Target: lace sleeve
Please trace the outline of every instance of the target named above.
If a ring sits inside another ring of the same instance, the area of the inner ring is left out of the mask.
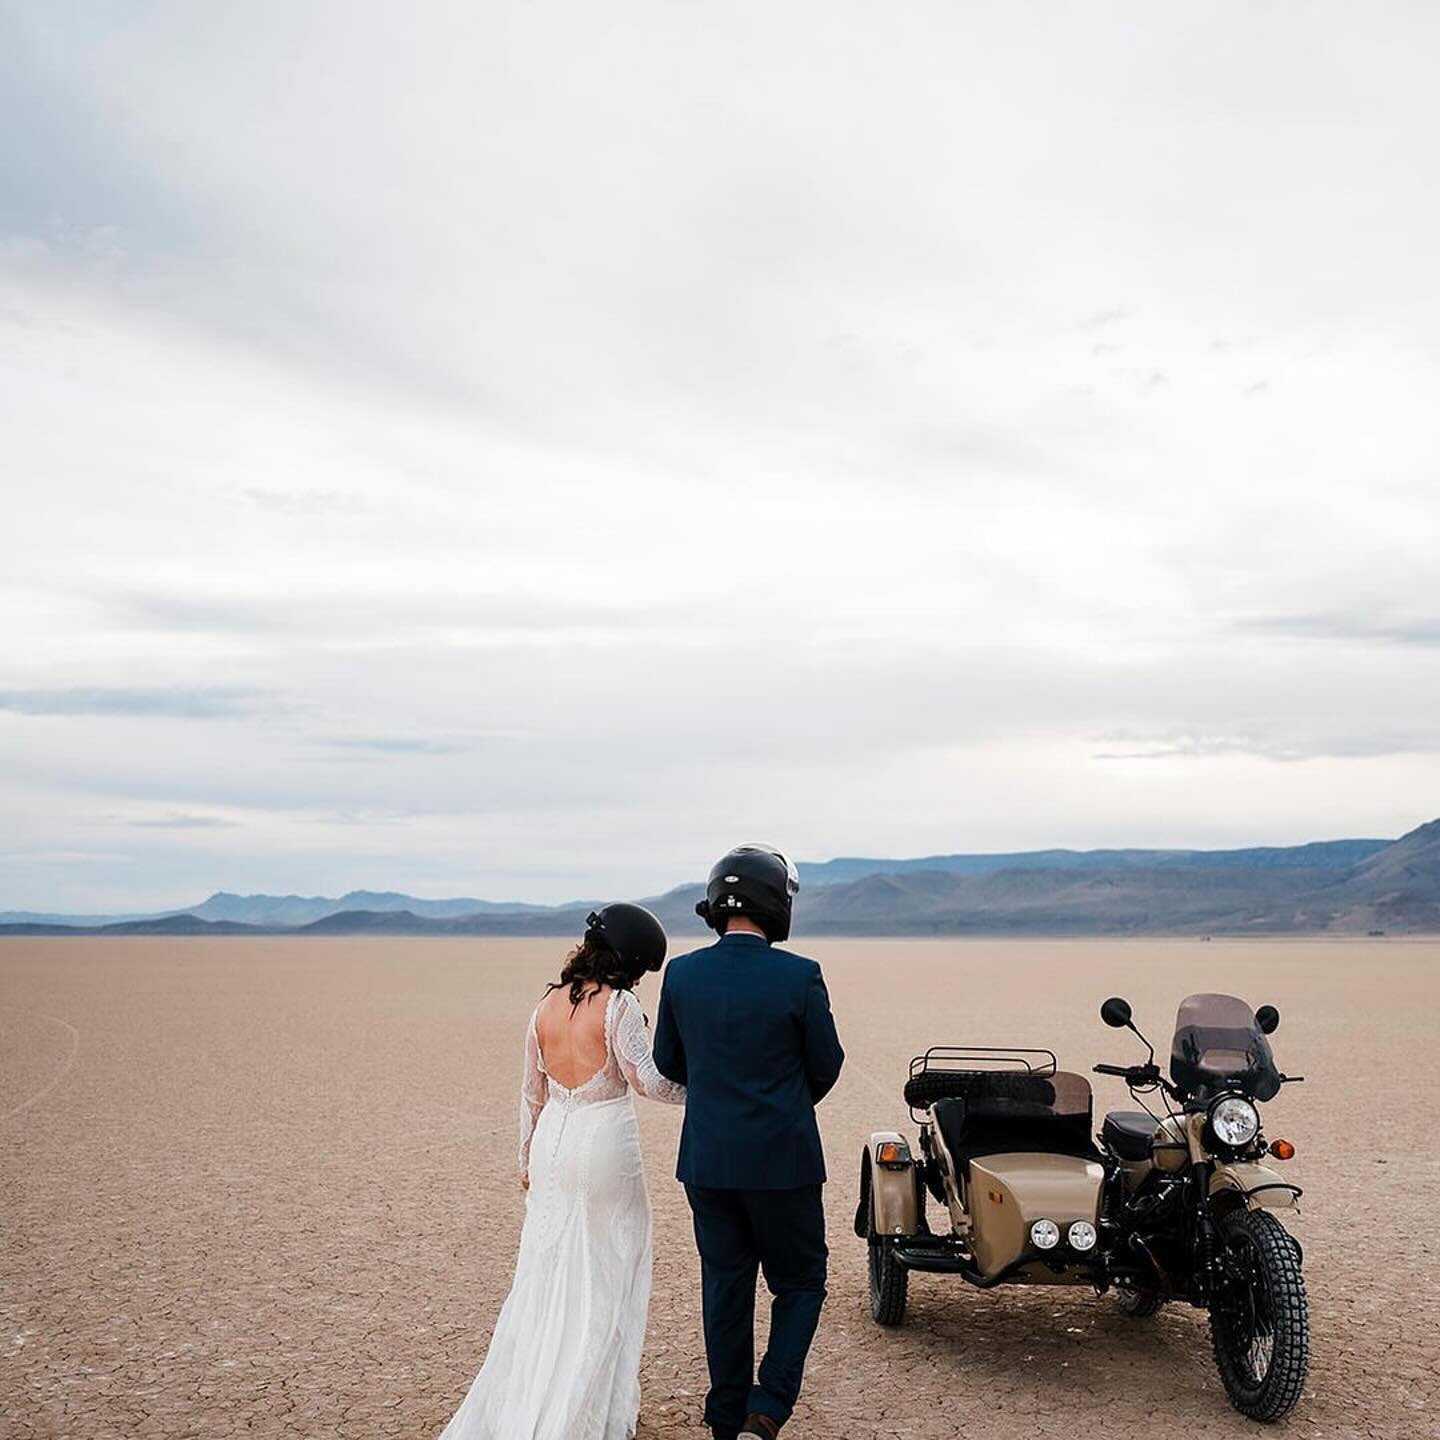
[[[614,1011],[612,1048],[628,1083],[635,1092],[647,1098],[670,1104],[684,1104],[686,1096],[686,1088],[667,1079],[659,1072],[654,1062],[644,1015],[637,997],[631,991],[620,991],[617,995]]]
[[[530,1143],[538,1117],[548,1098],[548,1078],[542,1066],[535,1021],[533,1012],[526,1033],[519,1111],[519,1170],[522,1177],[528,1176]]]

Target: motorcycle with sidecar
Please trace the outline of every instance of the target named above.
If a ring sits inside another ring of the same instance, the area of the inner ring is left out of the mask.
[[[1142,1064],[1094,1066],[1094,1072],[1124,1078],[1140,1109],[1110,1111],[1095,1135],[1091,1086],[1084,1076],[1061,1070],[1051,1049],[934,1046],[912,1060],[903,1095],[918,1130],[918,1150],[898,1131],[875,1131],[862,1153],[855,1233],[867,1243],[871,1316],[884,1327],[903,1323],[911,1270],[957,1275],[979,1290],[1014,1284],[1080,1285],[1115,1294],[1126,1313],[1138,1319],[1154,1316],[1171,1300],[1207,1310],[1216,1365],[1232,1405],[1253,1420],[1275,1421],[1289,1413],[1301,1397],[1308,1367],[1309,1330],[1301,1248],[1278,1218],[1297,1209],[1301,1192],[1269,1164],[1294,1156],[1289,1141],[1265,1139],[1259,1108],[1295,1080],[1277,1070],[1268,1038],[1280,1024],[1277,1010],[1225,995],[1197,993],[1179,1005],[1166,1076],[1122,998],[1106,999],[1100,1011],[1106,1025],[1131,1030],[1150,1052]],[[931,1229],[926,1198],[940,1206],[944,1223]]]

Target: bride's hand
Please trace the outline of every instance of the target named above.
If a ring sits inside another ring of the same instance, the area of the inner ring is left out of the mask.
[[[522,1190],[528,1190],[529,1186],[529,1177],[527,1172],[519,1177],[519,1183]]]

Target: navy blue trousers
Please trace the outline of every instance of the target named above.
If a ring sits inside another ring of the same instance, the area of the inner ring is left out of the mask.
[[[749,1412],[767,1414],[782,1424],[788,1420],[800,1390],[805,1363],[826,1294],[827,1255],[821,1185],[779,1190],[737,1190],[686,1185],[701,1262],[703,1323],[711,1385],[703,1418],[720,1440],[732,1440]],[[754,1367],[754,1319],[757,1272],[762,1272],[772,1297],[770,1339],[757,1376]]]

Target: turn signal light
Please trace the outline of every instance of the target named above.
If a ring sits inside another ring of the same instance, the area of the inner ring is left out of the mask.
[[[1269,1146],[1269,1151],[1276,1159],[1284,1161],[1293,1158],[1296,1152],[1294,1145],[1287,1140],[1278,1139],[1271,1142]]]
[[[907,1144],[894,1142],[883,1142],[876,1148],[876,1160],[881,1166],[889,1168],[902,1168],[910,1162],[910,1156]]]

